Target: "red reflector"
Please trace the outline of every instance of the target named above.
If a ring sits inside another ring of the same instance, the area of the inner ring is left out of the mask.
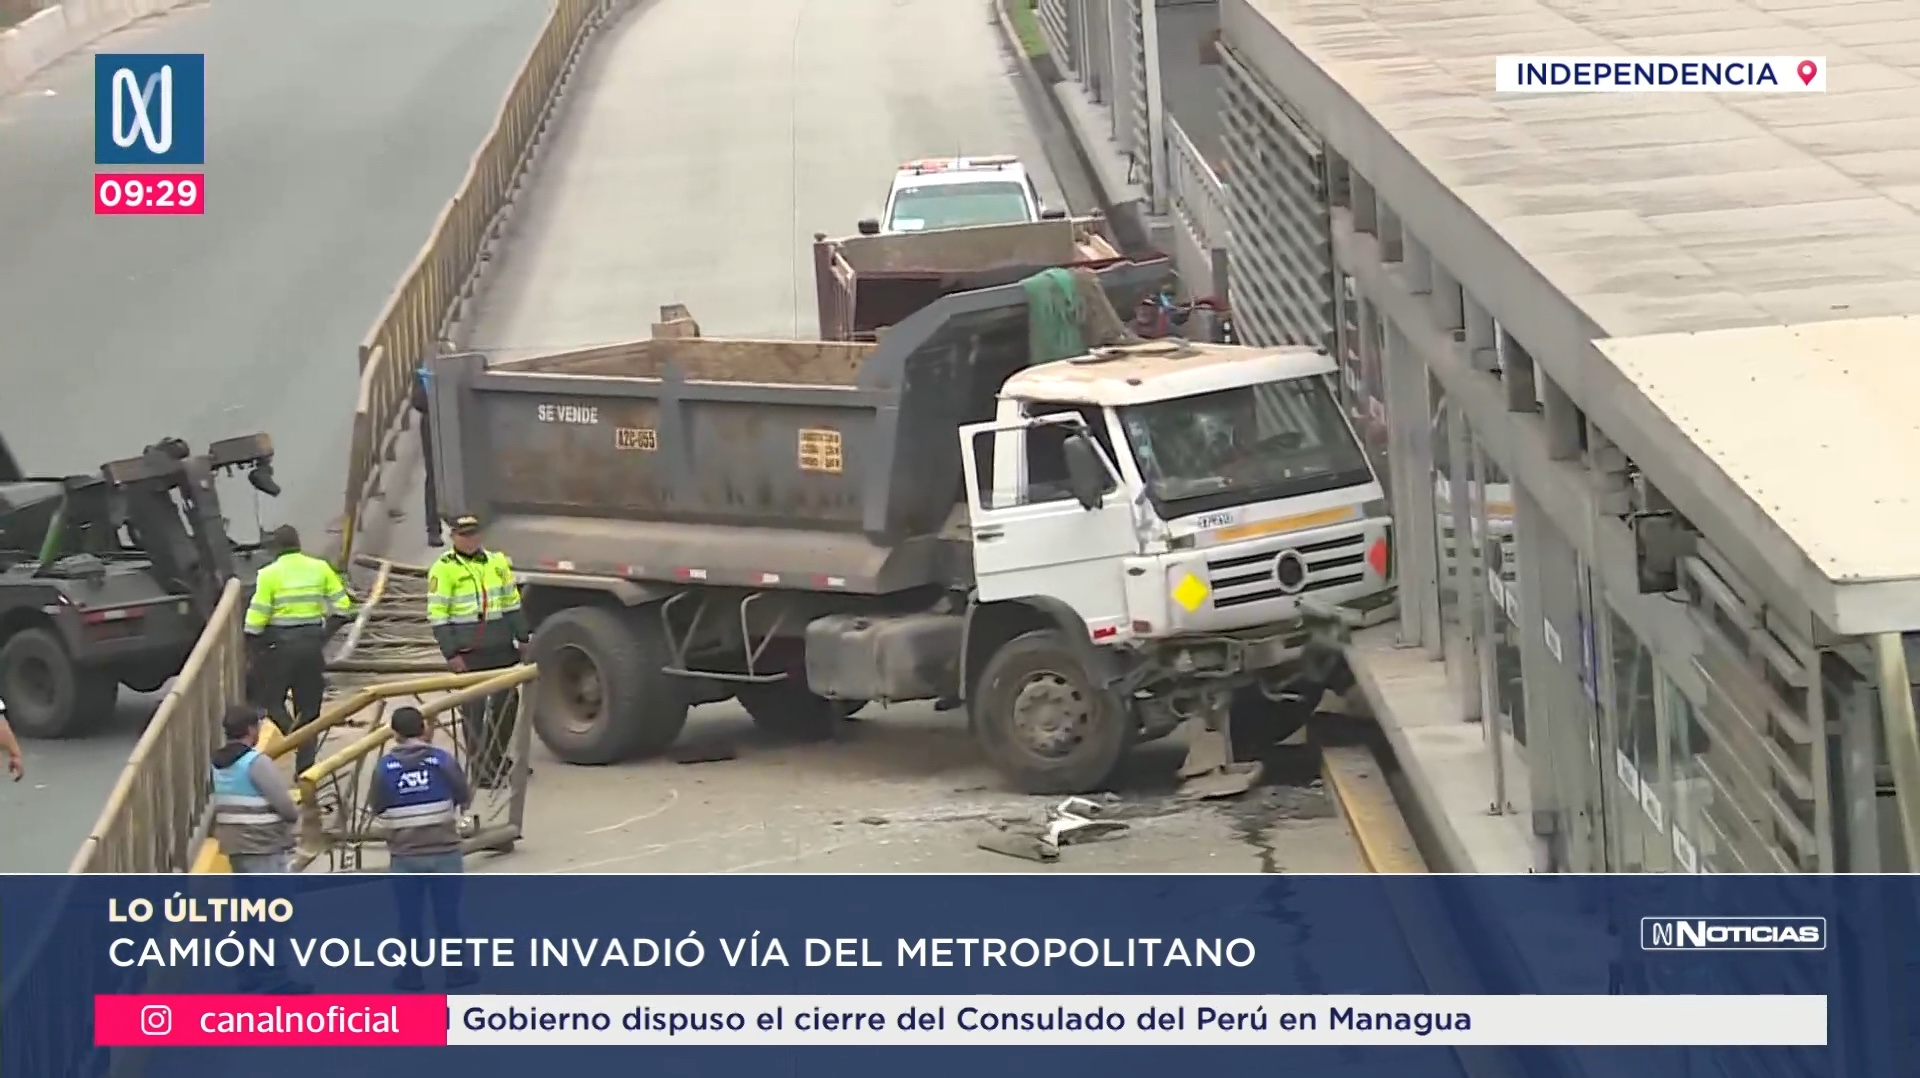
[[[1092,629],[1091,635],[1092,639],[1097,640],[1105,639],[1113,637],[1117,635],[1119,630],[1116,627],[1110,626]]]
[[[1376,541],[1369,549],[1367,555],[1367,562],[1370,568],[1379,576],[1386,577],[1390,566],[1390,547],[1388,541],[1383,538]]]
[[[136,619],[144,616],[146,612],[145,608],[129,607],[82,612],[81,618],[84,624],[101,624]]]
[[[1133,632],[1137,634],[1149,634],[1154,631],[1152,623],[1148,621],[1136,619],[1132,621],[1131,626]]]

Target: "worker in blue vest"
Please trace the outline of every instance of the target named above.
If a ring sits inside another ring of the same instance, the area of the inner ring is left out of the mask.
[[[411,405],[418,418],[419,443],[424,475],[423,482],[424,520],[429,547],[443,547],[442,526],[437,499],[430,408],[431,374],[424,362],[418,369],[411,394]]]
[[[396,743],[379,761],[370,790],[369,808],[385,830],[402,937],[425,940],[425,908],[430,902],[439,938],[460,938],[459,916],[460,876],[464,869],[459,823],[462,811],[472,803],[472,789],[453,753],[432,743],[425,717],[416,707],[398,707],[389,721]],[[419,968],[407,966],[395,983],[403,990],[419,990],[424,986]],[[462,987],[474,981],[470,967],[447,970],[448,989]]]
[[[273,886],[246,877],[290,872],[297,808],[290,785],[273,761],[256,748],[265,712],[252,704],[231,705],[222,716],[223,745],[212,753],[213,801],[213,836],[233,872],[243,877],[236,881],[238,897],[268,899],[279,896]],[[266,966],[242,966],[240,991],[294,994],[310,992],[310,986],[288,980],[284,968],[277,963]]]
[[[276,559],[259,570],[244,623],[250,665],[261,668],[255,682],[264,698],[257,701],[287,734],[317,718],[325,695],[326,641],[353,613],[353,604],[337,572],[327,561],[302,553],[299,533],[290,526],[281,526],[268,537]],[[303,772],[315,762],[319,740],[309,739],[296,749],[296,769]],[[294,706],[290,721],[282,721],[289,692]]]
[[[241,703],[227,708],[222,720],[225,743],[212,754],[213,798],[213,834],[234,873],[288,873],[297,811],[290,785],[273,761],[256,749],[261,721],[266,717],[262,709]]]

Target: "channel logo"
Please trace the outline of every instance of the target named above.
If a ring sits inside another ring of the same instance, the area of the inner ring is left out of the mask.
[[[175,166],[205,164],[205,54],[99,54],[95,56],[95,162],[104,165]]]
[[[1643,917],[1640,922],[1641,948],[1646,951],[1824,951],[1827,945],[1827,920],[1823,917],[1715,917],[1693,918]]]

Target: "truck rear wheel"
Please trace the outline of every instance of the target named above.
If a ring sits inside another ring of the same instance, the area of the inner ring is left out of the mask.
[[[567,764],[602,765],[664,750],[680,736],[690,709],[684,685],[662,671],[668,660],[662,628],[619,612],[599,607],[573,607],[546,619],[533,637],[529,653],[542,672],[535,692],[534,727],[547,748]]]
[[[1120,697],[1094,685],[1075,647],[1058,630],[1040,630],[1021,635],[1000,648],[987,663],[969,703],[975,734],[992,765],[1020,792],[1032,794],[1070,794],[1094,791],[1108,780],[1132,744],[1136,724]]]
[[[117,701],[118,681],[103,674],[76,668],[59,638],[47,628],[28,628],[15,633],[0,650],[0,699],[6,700],[8,721],[21,736],[48,739],[82,736],[99,726],[111,715]]]

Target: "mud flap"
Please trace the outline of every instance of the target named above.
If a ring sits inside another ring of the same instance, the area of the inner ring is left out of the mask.
[[[1184,729],[1188,752],[1179,773],[1183,780],[1179,792],[1182,797],[1197,799],[1213,799],[1237,796],[1257,785],[1264,774],[1264,763],[1259,761],[1240,762],[1232,759],[1231,716],[1231,693],[1215,691],[1206,693],[1201,712],[1184,720],[1176,731]]]

